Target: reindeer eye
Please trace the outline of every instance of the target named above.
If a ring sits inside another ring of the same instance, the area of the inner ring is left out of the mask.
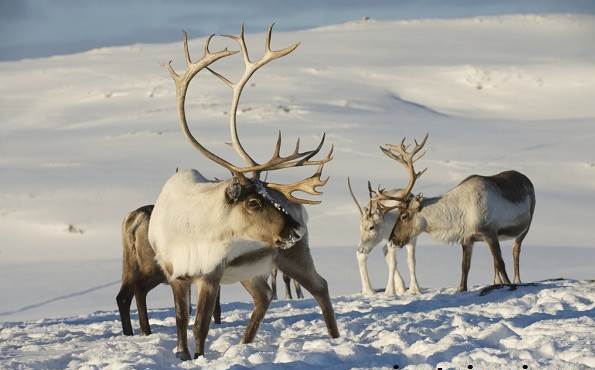
[[[260,200],[256,198],[252,198],[248,200],[247,205],[249,209],[256,210],[260,209],[262,206],[262,204]]]
[[[369,228],[370,232],[372,230],[374,230],[374,226],[370,226]]]
[[[408,215],[407,213],[402,213],[404,214],[401,214],[400,218],[403,222],[404,221],[408,219]]]

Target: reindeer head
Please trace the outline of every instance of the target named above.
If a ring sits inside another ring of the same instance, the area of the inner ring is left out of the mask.
[[[284,249],[291,247],[305,236],[307,216],[303,216],[303,207],[299,204],[290,202],[280,193],[275,190],[268,189],[259,181],[251,181],[246,184],[241,184],[236,178],[229,179],[225,188],[225,199],[228,209],[226,216],[226,222],[231,232],[245,239],[260,241],[269,246]]]
[[[422,199],[422,195],[418,194],[417,196],[412,197],[407,201],[402,203],[399,207],[399,214],[390,235],[390,240],[394,245],[403,246],[411,242],[411,240],[419,234],[417,224],[418,221],[416,215],[421,209]]]
[[[376,191],[372,189],[370,182],[368,181],[369,200],[367,206],[362,208],[356,198],[351,187],[350,180],[348,177],[348,187],[353,200],[357,207],[360,213],[360,240],[358,244],[357,252],[366,254],[370,252],[373,248],[384,240],[388,238],[390,231],[390,227],[387,223],[389,216],[389,211],[394,210],[399,203],[389,199],[382,199],[380,196],[380,188]],[[391,195],[392,192],[385,192]],[[391,216],[390,220],[394,220]]]
[[[417,215],[422,207],[422,195],[413,196],[412,191],[416,181],[428,168],[415,173],[414,163],[425,155],[425,151],[416,157],[427,141],[428,135],[427,133],[420,144],[415,139],[415,146],[410,152],[408,151],[409,145],[405,145],[405,139],[404,137],[400,145],[386,144],[386,147],[380,147],[384,154],[393,159],[396,160],[405,166],[409,175],[409,180],[405,189],[401,190],[399,194],[395,196],[387,194],[383,191],[379,191],[379,196],[383,199],[390,199],[398,202],[398,216],[394,226],[390,234],[389,240],[394,244],[401,247],[410,242],[418,235]]]
[[[292,193],[299,191],[314,195],[321,195],[317,187],[324,186],[329,179],[321,180],[323,166],[332,159],[332,147],[327,156],[317,160],[312,159],[321,149],[324,143],[325,134],[316,149],[300,152],[299,138],[292,153],[286,156],[280,155],[281,143],[281,133],[279,132],[273,155],[266,163],[258,163],[246,152],[239,139],[237,131],[236,115],[240,97],[244,87],[253,74],[261,67],[273,60],[283,57],[297,48],[299,43],[277,51],[271,50],[270,45],[272,25],[269,27],[265,43],[265,53],[261,59],[254,61],[250,60],[244,36],[243,24],[239,36],[223,35],[239,43],[245,66],[244,72],[238,81],[234,83],[211,68],[211,64],[220,59],[238,53],[226,49],[213,53],[209,51],[209,44],[214,35],[207,38],[202,58],[192,63],[189,53],[187,34],[184,34],[184,45],[186,70],[179,74],[174,71],[170,62],[167,67],[176,85],[177,107],[181,129],[192,145],[210,160],[230,171],[233,177],[225,182],[225,201],[227,206],[226,221],[234,226],[229,231],[233,237],[261,241],[269,245],[284,248],[292,247],[305,233],[305,221],[302,204],[317,204],[321,201],[296,198]],[[196,140],[189,130],[185,113],[185,99],[189,83],[202,69],[207,69],[232,89],[232,98],[229,116],[229,124],[233,147],[246,163],[245,167],[237,166],[211,152]],[[317,166],[317,170],[312,176],[292,184],[279,184],[260,180],[260,174],[265,171],[271,171],[302,166]]]

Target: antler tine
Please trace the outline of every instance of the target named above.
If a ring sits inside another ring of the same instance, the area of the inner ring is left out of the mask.
[[[247,65],[253,64],[250,60],[248,51],[245,40],[244,33],[244,23],[242,22],[239,36],[231,35],[227,34],[223,35],[222,36],[233,40],[238,42],[243,56],[244,62]]]
[[[371,183],[368,179],[367,186],[368,184],[369,198],[371,199],[373,198],[373,194],[376,194],[375,190],[372,189]]]
[[[348,187],[348,188],[352,198],[359,210],[361,216],[362,214],[363,216],[363,211],[352,189],[349,176],[347,177]]]
[[[176,89],[176,104],[179,117],[179,124],[184,134],[193,146],[209,159],[226,168],[236,175],[243,177],[238,167],[216,155],[200,144],[194,137],[190,131],[188,125],[185,112],[185,100],[188,87],[191,81],[197,73],[211,64],[220,59],[237,53],[237,51],[231,51],[226,48],[220,51],[212,53],[208,50],[208,46],[213,35],[209,36],[206,41],[204,55],[197,62],[192,62],[190,57],[188,43],[188,37],[186,32],[184,32],[184,49],[186,68],[183,73],[176,73],[171,64],[171,60],[166,66],[175,83]]]
[[[253,166],[244,167],[239,170],[243,173],[252,172],[259,173],[263,171],[267,171],[283,169],[295,167],[309,166],[325,164],[326,163],[333,159],[332,154],[334,147],[333,145],[325,158],[318,160],[309,160],[320,151],[323,145],[325,134],[317,147],[313,150],[303,152],[299,152],[299,141],[296,145],[297,152],[295,149],[290,155],[284,157],[280,155],[277,146],[278,144],[280,148],[280,139],[278,139],[273,156],[266,162],[262,164],[257,164]]]
[[[273,51],[270,46],[272,31],[274,26],[273,22],[269,27],[267,31],[267,36],[265,42],[265,55],[262,59],[267,59],[266,63],[271,60],[280,58],[290,53],[297,48],[300,44],[299,42],[280,50]]]

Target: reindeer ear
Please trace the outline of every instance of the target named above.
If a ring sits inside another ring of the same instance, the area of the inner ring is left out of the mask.
[[[241,195],[242,191],[242,187],[240,183],[234,178],[234,179],[230,185],[226,188],[225,193],[227,199],[230,203],[234,203],[238,201]]]

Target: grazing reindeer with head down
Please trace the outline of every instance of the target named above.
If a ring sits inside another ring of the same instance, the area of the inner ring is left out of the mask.
[[[401,294],[405,292],[405,284],[398,270],[396,258],[396,246],[388,241],[390,233],[398,215],[397,206],[399,202],[389,199],[383,199],[380,195],[380,188],[376,191],[372,189],[370,182],[368,180],[369,201],[366,207],[361,207],[351,187],[350,179],[348,177],[348,187],[351,195],[360,213],[360,238],[356,253],[362,286],[362,293],[366,295],[372,295],[376,293],[370,282],[367,266],[367,261],[369,254],[375,246],[384,241],[388,242],[383,246],[383,251],[388,268],[388,280],[384,293],[388,296],[395,295],[395,292]],[[408,265],[410,281],[409,293],[416,294],[420,293],[415,271],[415,238],[411,243],[407,243]],[[395,196],[401,195],[401,189],[383,190],[384,194]]]
[[[535,206],[535,193],[531,181],[524,175],[515,171],[507,171],[491,176],[472,175],[464,180],[457,186],[441,196],[425,198],[421,195],[413,196],[412,192],[415,182],[426,171],[415,172],[413,164],[422,156],[415,157],[427,139],[427,134],[422,143],[417,145],[409,152],[404,138],[400,145],[387,144],[382,150],[389,156],[406,165],[409,175],[409,182],[402,196],[396,197],[387,197],[400,202],[400,214],[391,233],[390,240],[397,245],[404,245],[417,237],[420,233],[425,232],[435,239],[447,243],[460,243],[463,249],[462,274],[458,290],[466,292],[473,245],[476,241],[483,241],[487,243],[492,254],[495,273],[494,284],[510,284],[501,253],[499,240],[514,239],[513,255],[514,259],[515,283],[520,283],[519,260],[521,245],[530,228]]]
[[[267,31],[264,57],[253,62],[249,57],[242,26],[240,36],[225,36],[239,43],[246,69],[236,84],[212,69],[210,65],[220,59],[238,53],[226,49],[216,52],[209,51],[209,43],[213,35],[207,39],[202,58],[195,62],[191,61],[188,50],[188,39],[184,39],[186,70],[178,75],[169,64],[169,71],[176,84],[177,109],[182,130],[194,147],[207,158],[231,172],[232,178],[223,181],[211,182],[194,170],[180,171],[166,182],[155,204],[149,227],[149,240],[156,254],[156,258],[173,290],[176,310],[177,341],[176,356],[184,361],[191,358],[187,345],[188,308],[186,291],[193,281],[198,287],[197,314],[193,329],[196,344],[194,358],[203,355],[211,316],[220,283],[226,284],[240,282],[251,294],[255,306],[242,340],[246,344],[253,340],[270,302],[271,292],[265,279],[274,265],[297,281],[315,297],[321,307],[329,335],[334,338],[339,336],[326,281],[316,272],[308,246],[307,214],[302,204],[316,204],[320,201],[295,198],[292,194],[297,191],[319,196],[317,189],[329,180],[321,180],[323,166],[332,159],[332,149],[325,158],[317,160],[312,159],[323,146],[325,135],[314,150],[300,151],[299,140],[291,154],[284,156],[280,155],[281,139],[280,133],[272,156],[266,163],[257,163],[244,149],[238,138],[236,123],[236,113],[242,89],[254,73],[263,66],[296,50],[298,43],[276,52],[270,49],[272,26]],[[232,89],[233,95],[229,117],[229,122],[233,148],[248,164],[244,167],[236,166],[208,150],[191,134],[186,121],[185,106],[186,92],[191,79],[203,69],[208,69]],[[310,177],[292,184],[279,184],[260,180],[261,172],[285,169],[302,166],[317,166],[316,172]]]

